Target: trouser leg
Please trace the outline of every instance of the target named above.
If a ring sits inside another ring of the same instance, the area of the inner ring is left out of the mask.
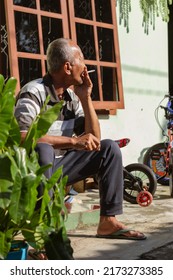
[[[54,150],[52,146],[46,143],[38,143],[35,149],[39,156],[38,163],[39,161],[40,166],[44,166],[49,164],[53,164],[54,163],[55,155]],[[53,165],[45,171],[44,174],[48,179],[51,178],[51,177],[53,173]],[[38,198],[40,198],[43,194],[43,187],[44,189],[42,182],[37,189],[38,193]],[[41,201],[40,199],[37,203],[36,208],[37,209],[39,209],[41,205]],[[49,193],[50,197],[54,196],[53,195],[53,190],[50,190]]]
[[[54,168],[57,169],[59,165],[63,165],[63,171],[64,175],[68,175],[68,184],[72,184],[78,181],[93,175],[97,175],[99,188],[100,196],[101,215],[105,216],[104,215],[108,216],[120,214],[122,213],[123,189],[123,176],[122,157],[121,152],[118,146],[114,141],[110,140],[101,140],[101,150],[88,152],[89,151],[72,151],[66,154],[64,158],[57,162],[56,160]]]
[[[114,141],[108,140],[104,140],[106,141],[102,143],[102,148],[104,152],[102,163],[98,173],[98,182],[100,193],[101,216],[108,216],[117,215],[122,213],[123,191],[123,174],[122,157],[121,152],[118,145]]]
[[[123,189],[123,177],[122,158],[120,150],[118,146],[114,141],[110,140],[101,140],[101,147],[100,151],[73,151],[67,152],[63,158],[54,160],[53,169],[49,170],[47,175],[50,176],[50,173],[55,170],[59,167],[63,165],[63,175],[68,175],[68,184],[72,184],[78,181],[94,175],[97,175],[99,187],[101,212],[99,213],[103,216],[110,216],[120,214],[122,213]],[[40,155],[40,163],[42,166],[42,163],[47,164],[52,157],[52,153],[48,152],[47,158],[45,160],[45,154],[43,154],[43,160]],[[47,150],[52,148],[49,144]]]

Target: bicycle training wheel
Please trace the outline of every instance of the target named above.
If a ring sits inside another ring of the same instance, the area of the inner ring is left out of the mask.
[[[148,206],[152,203],[153,199],[153,197],[151,193],[147,191],[141,191],[138,195],[136,199],[138,204],[143,207],[147,207]]]
[[[169,173],[168,175],[167,173],[165,177],[162,177],[165,175],[166,163],[165,159],[166,155],[166,143],[162,143],[159,143],[152,146],[148,149],[144,156],[143,163],[145,164],[152,169],[155,174],[156,178],[158,183],[162,185],[169,185]]]
[[[142,191],[149,191],[153,196],[155,192],[157,187],[157,181],[155,176],[152,170],[147,166],[143,164],[139,163],[133,163],[135,164],[130,164],[125,167],[124,170],[124,199],[129,202],[133,204],[137,204],[137,198],[138,194]]]

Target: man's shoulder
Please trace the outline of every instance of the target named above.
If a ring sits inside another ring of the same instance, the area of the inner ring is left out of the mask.
[[[33,80],[29,82],[22,87],[20,92],[22,93],[23,92],[30,92],[34,94],[41,91],[45,91],[44,87],[43,78],[39,78],[34,80]]]
[[[46,99],[47,95],[47,94],[43,80],[43,78],[38,78],[40,79],[36,79],[29,82],[22,87],[18,95],[17,99],[25,98],[29,98],[30,100],[34,100],[38,105],[42,107]]]

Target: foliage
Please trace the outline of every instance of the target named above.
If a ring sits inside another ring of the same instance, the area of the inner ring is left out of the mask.
[[[41,112],[35,121],[34,121],[22,146],[21,145],[20,131],[14,115],[15,98],[14,94],[17,82],[15,78],[11,77],[5,85],[4,77],[0,74],[0,259],[4,259],[8,253],[10,249],[12,241],[17,234],[22,233],[27,242],[36,248],[40,249],[45,248],[48,252],[48,258],[53,259],[53,258],[62,259],[67,258],[72,260],[72,249],[69,242],[64,224],[64,219],[62,212],[66,215],[66,209],[64,205],[64,188],[67,181],[67,177],[62,178],[62,168],[58,169],[49,180],[44,175],[44,171],[51,166],[39,167],[37,155],[34,149],[38,138],[45,134],[51,124],[57,117],[61,108],[62,104],[58,104],[46,111],[44,106]],[[37,188],[41,183],[43,187],[43,195],[41,199],[41,206],[38,210],[36,206],[38,202],[37,195]],[[49,250],[52,245],[57,243],[60,245],[54,247],[54,252]],[[50,198],[49,193],[50,189],[54,189],[53,198]],[[62,247],[66,253],[59,251]],[[46,245],[51,243],[51,246]]]
[[[142,24],[144,28],[144,31],[147,35],[149,32],[149,25],[153,25],[153,31],[155,28],[155,19],[160,16],[164,22],[168,22],[169,20],[169,5],[172,5],[172,0],[139,0],[139,4],[143,15],[143,22]],[[119,11],[120,25],[123,19],[124,22],[124,28],[125,26],[127,32],[129,32],[129,14],[131,11],[131,0],[117,0],[117,1],[119,5]]]
[[[131,11],[131,0],[117,0],[117,1],[119,5],[119,24],[123,23],[122,22],[123,19],[124,21],[124,27],[125,27],[127,32],[129,32],[129,14]]]

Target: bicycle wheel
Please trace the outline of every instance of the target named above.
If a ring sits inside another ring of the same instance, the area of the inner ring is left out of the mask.
[[[157,181],[155,176],[152,170],[147,166],[143,164],[139,163],[133,163],[135,164],[130,164],[125,167],[124,170],[124,199],[129,202],[133,204],[137,204],[137,198],[138,194],[142,191],[149,191],[153,196],[155,192],[157,187]]]
[[[144,156],[143,163],[145,164],[152,169],[155,174],[156,178],[158,183],[162,185],[169,185],[169,173],[168,175],[167,173],[165,177],[163,177],[165,174],[166,164],[165,158],[166,156],[166,143],[159,143],[150,147],[147,151]]]

